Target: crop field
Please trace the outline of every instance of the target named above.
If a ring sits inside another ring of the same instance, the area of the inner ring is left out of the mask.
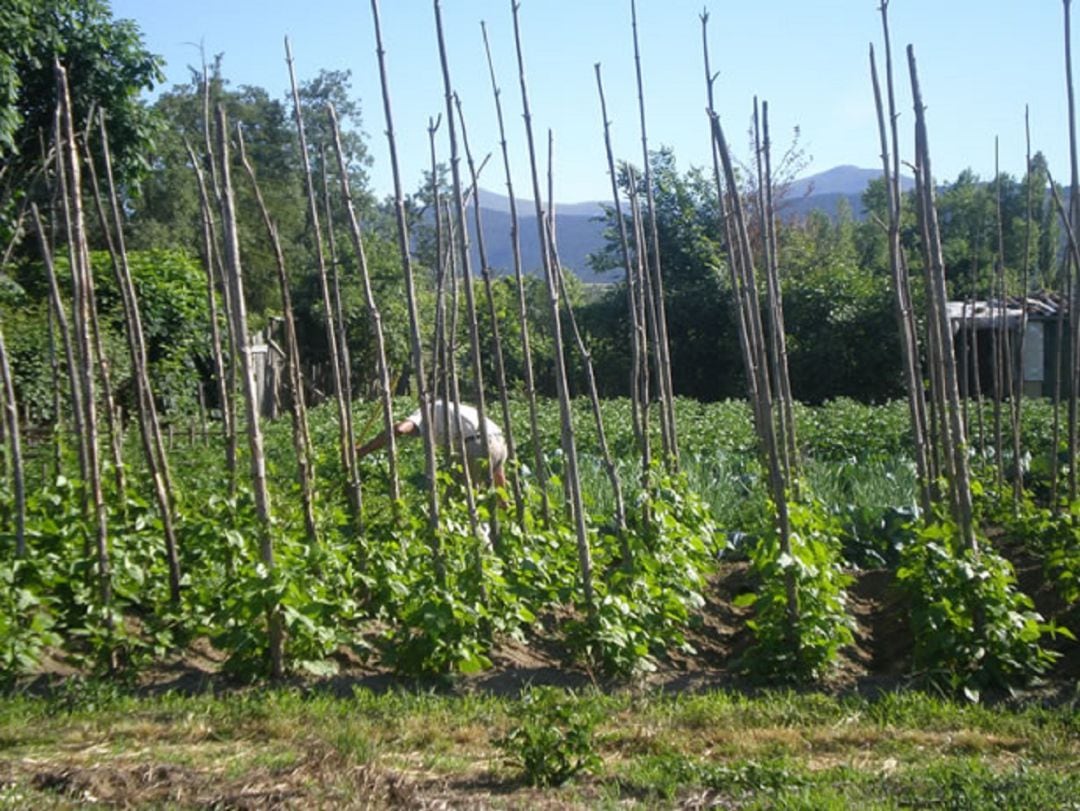
[[[367,97],[353,95],[350,68],[299,77],[290,37],[283,40],[289,89],[283,98],[227,76],[221,53],[151,100],[165,65],[105,0],[9,0],[1,13],[0,172],[0,808],[369,808],[1080,809],[1080,246],[1080,180],[1065,194],[1028,133],[1023,177],[996,172],[992,183],[965,169],[952,185],[933,174],[926,113],[948,105],[922,91],[913,45],[893,56],[887,0],[878,4],[884,57],[868,54],[882,168],[836,167],[860,189],[796,215],[799,175],[811,161],[796,125],[786,144],[771,140],[768,102],[753,95],[748,162],[730,148],[746,114],[714,109],[717,90],[707,9],[698,16],[707,118],[692,104],[712,165],[681,168],[671,147],[648,143],[641,43],[658,32],[628,5],[634,68],[592,62],[607,201],[557,208],[555,134],[548,128],[545,195],[526,73],[533,5],[512,1],[471,50],[435,0],[431,52],[421,54],[414,11],[389,2],[385,42],[379,0],[371,0]],[[391,84],[421,75],[446,107],[428,112],[425,150],[416,151],[417,118],[394,119]],[[375,189],[372,130],[385,134],[392,194]],[[1070,0],[1063,2],[1068,109],[1072,115]],[[470,59],[474,81],[455,86],[450,63]],[[913,115],[899,109],[895,84],[906,72]],[[560,84],[551,64],[535,78]]]
[[[441,803],[503,807],[710,806],[749,808],[900,808],[929,801],[959,808],[1074,807],[1080,736],[1077,724],[1078,645],[1061,635],[1043,643],[1045,662],[1022,679],[993,681],[982,665],[946,660],[947,672],[918,647],[910,618],[915,596],[896,577],[906,551],[922,542],[913,519],[915,492],[903,403],[874,407],[843,400],[797,411],[807,490],[815,493],[815,534],[837,551],[849,581],[841,603],[852,633],[816,671],[778,673],[746,597],[760,592],[768,571],[754,565],[772,524],[746,404],[677,401],[683,472],[674,478],[655,472],[658,508],[627,580],[608,521],[611,497],[588,425],[587,403],[576,400],[590,531],[603,624],[590,629],[576,593],[574,533],[565,519],[504,524],[500,552],[476,542],[464,514],[447,513],[442,547],[448,585],[440,589],[423,532],[423,462],[420,441],[400,445],[405,519],[395,526],[385,494],[386,458],[364,460],[366,530],[350,527],[344,494],[320,487],[320,544],[306,542],[285,424],[270,425],[266,450],[276,513],[274,574],[259,569],[254,515],[243,493],[231,504],[222,456],[196,432],[178,431],[173,443],[185,580],[181,605],[170,604],[161,538],[152,512],[135,498],[113,513],[114,627],[84,607],[92,602],[83,553],[87,533],[72,486],[35,481],[30,506],[30,556],[4,571],[9,585],[3,672],[17,692],[0,713],[0,807],[66,807],[93,798],[105,804],[256,807],[436,807]],[[1011,561],[1041,620],[1022,607],[1015,619],[1080,631],[1074,582],[1076,546],[1031,516],[1026,527],[993,511],[991,493],[982,504],[993,545]],[[267,593],[284,606],[289,688],[244,686],[265,673]],[[331,409],[311,413],[320,476],[335,476]],[[603,403],[609,443],[618,452],[633,445],[628,400]],[[1025,438],[1037,470],[1051,415],[1034,402]],[[549,401],[540,410],[546,438],[556,445],[557,407]],[[48,471],[49,446],[32,451],[29,471]],[[785,681],[822,692],[760,690]],[[528,409],[515,400],[515,424],[525,433]],[[638,487],[628,486],[627,503],[642,504]],[[367,420],[369,406],[356,404],[357,423]],[[546,447],[555,480],[559,456]],[[624,480],[634,482],[635,465],[626,462]],[[106,674],[117,649],[120,668]]]

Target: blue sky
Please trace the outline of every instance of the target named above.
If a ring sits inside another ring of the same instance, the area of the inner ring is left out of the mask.
[[[878,0],[774,0],[711,2],[704,0],[638,0],[650,147],[671,146],[682,168],[710,162],[699,14],[708,7],[712,68],[719,71],[717,104],[730,141],[745,158],[753,96],[768,100],[776,148],[788,146],[795,126],[811,160],[804,175],[842,164],[879,166],[877,131],[868,66],[868,44],[874,42],[882,59]],[[892,0],[890,12],[904,158],[911,157],[911,109],[904,47],[914,44],[928,118],[932,158],[937,178],[950,181],[967,166],[985,178],[993,175],[995,135],[1000,137],[1002,169],[1018,175],[1024,167],[1024,106],[1030,104],[1033,148],[1045,152],[1057,179],[1068,176],[1062,13],[1059,0]],[[373,158],[372,183],[377,194],[389,193],[391,186],[369,0],[311,0],[289,3],[242,0],[112,0],[114,15],[137,20],[149,49],[166,57],[168,85],[188,80],[188,64],[198,64],[200,40],[209,54],[224,53],[223,71],[234,85],[258,84],[280,97],[289,85],[282,38],[289,35],[301,80],[323,69],[351,69]],[[567,202],[608,198],[609,190],[593,64],[601,62],[617,156],[641,162],[628,0],[522,0],[521,14],[532,111],[539,142],[546,143],[546,129],[554,130],[556,199]],[[502,92],[518,193],[528,187],[509,0],[443,0],[451,74],[463,103],[473,151],[498,157],[497,128],[478,21],[486,20]],[[382,0],[381,13],[405,188],[414,190],[428,164],[427,121],[444,110],[430,0]],[[481,185],[503,191],[502,165],[493,158]]]

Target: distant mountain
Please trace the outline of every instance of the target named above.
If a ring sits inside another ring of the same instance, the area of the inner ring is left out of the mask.
[[[599,201],[563,205],[556,204],[556,234],[560,260],[563,266],[571,269],[585,282],[610,281],[609,277],[597,275],[588,264],[589,254],[600,251],[604,245],[602,216],[603,210]],[[514,266],[510,232],[511,222],[509,197],[481,189],[480,194],[482,223],[488,263],[497,275],[513,274]],[[533,200],[516,198],[523,269],[529,273],[538,273],[541,267],[538,231]],[[479,268],[478,247],[475,236],[475,224],[471,216],[469,220],[471,251],[474,268]]]
[[[800,219],[816,209],[836,217],[841,200],[846,200],[857,220],[865,217],[861,197],[869,183],[882,175],[880,170],[843,165],[794,181],[781,202],[778,214],[786,220]],[[603,204],[599,202],[583,202],[556,206],[556,224],[558,248],[563,266],[571,269],[585,282],[613,282],[615,274],[598,275],[589,267],[588,256],[603,248]],[[510,202],[508,197],[482,188],[480,194],[485,247],[489,264],[497,275],[512,274],[514,269],[510,237]],[[523,268],[530,273],[538,273],[541,266],[535,210],[532,200],[517,198],[517,207]],[[470,215],[469,229],[474,269],[480,270],[474,223]],[[905,191],[914,186],[913,178],[902,176],[901,185]]]
[[[865,169],[850,165],[841,165],[792,182],[782,202],[780,213],[785,219],[796,219],[805,216],[814,210],[822,210],[831,217],[837,216],[841,199],[846,200],[856,219],[862,220],[867,214],[862,204],[862,195],[871,182],[881,177],[881,169]],[[910,190],[914,185],[914,179],[901,175],[901,191]]]

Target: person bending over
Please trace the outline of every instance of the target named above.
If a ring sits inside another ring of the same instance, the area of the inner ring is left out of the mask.
[[[476,408],[464,403],[454,404],[438,399],[433,404],[434,437],[437,446],[448,446],[455,453],[459,447],[459,436],[463,438],[466,460],[472,482],[480,482],[484,473],[484,456],[479,414]],[[492,482],[498,487],[506,487],[505,466],[507,458],[507,447],[501,430],[497,424],[485,417],[484,421],[488,440]],[[422,413],[418,410],[393,426],[394,436],[411,436],[422,435],[424,428]],[[388,436],[385,430],[357,449],[358,459],[382,448],[387,444]]]

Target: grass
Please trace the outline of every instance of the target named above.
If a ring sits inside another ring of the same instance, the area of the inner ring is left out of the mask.
[[[516,699],[486,695],[356,691],[344,699],[316,691],[273,689],[214,695],[138,697],[114,691],[87,691],[90,699],[11,697],[0,704],[0,809],[74,807],[91,796],[115,805],[179,808],[235,804],[241,795],[271,804],[274,797],[296,806],[381,807],[439,802],[484,807],[669,807],[696,802],[745,809],[903,808],[921,806],[963,809],[1080,808],[1080,719],[1074,706],[969,706],[911,692],[886,694],[875,699],[777,691],[753,696],[726,692],[675,695],[591,693],[568,697],[576,711],[601,718],[591,744],[601,759],[601,768],[564,786],[545,790],[529,788],[495,743],[514,723]]]

